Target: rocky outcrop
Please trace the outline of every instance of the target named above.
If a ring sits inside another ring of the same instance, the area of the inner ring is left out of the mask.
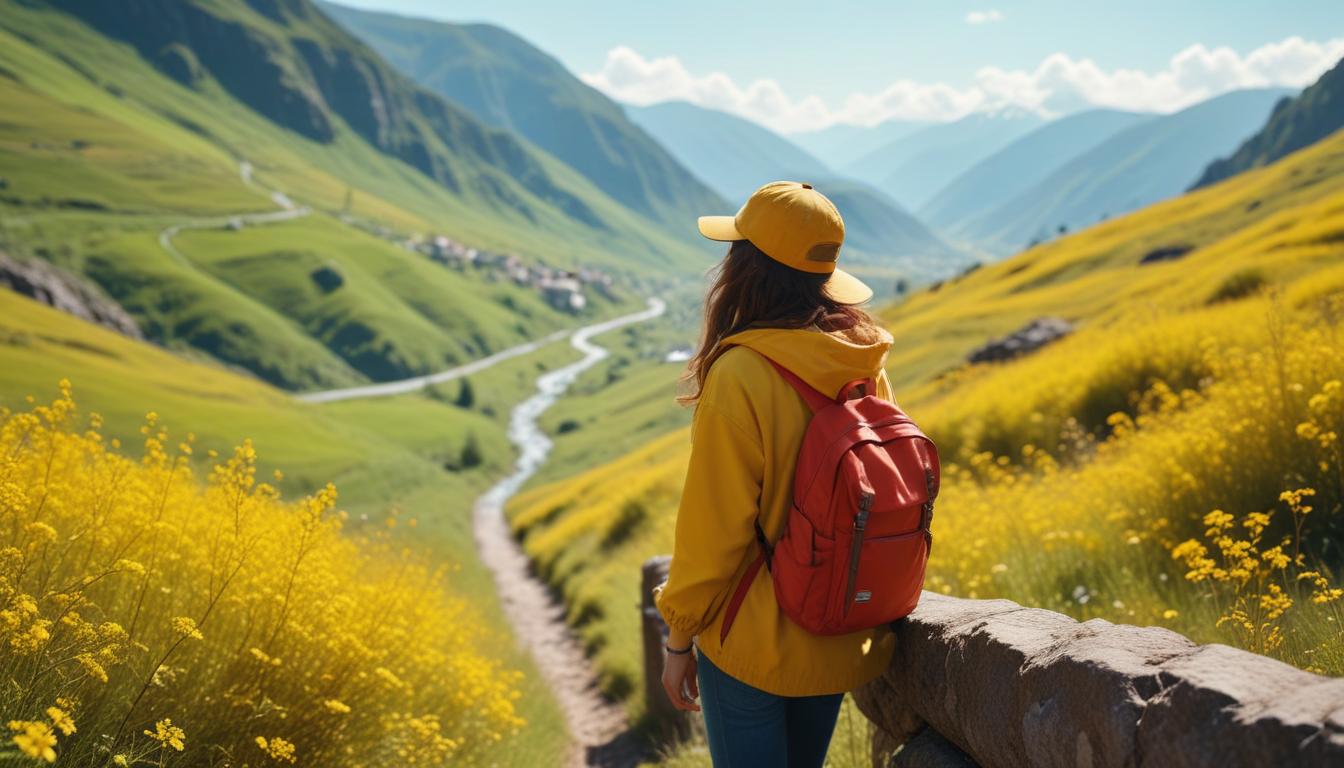
[[[1182,258],[1194,250],[1194,246],[1186,244],[1160,247],[1149,251],[1139,261],[1140,266],[1177,260]]]
[[[978,765],[987,766],[1161,766],[1165,767],[1312,766],[1344,765],[1344,680],[1316,676],[1265,657],[1219,645],[1199,645],[1172,631],[1092,621],[1081,623],[1052,611],[1026,608],[1006,600],[965,600],[926,592],[916,612],[896,625],[897,652],[886,674],[854,694],[860,708],[876,725],[875,766]]]
[[[969,363],[1001,362],[1027,354],[1072,333],[1074,327],[1065,319],[1054,317],[1042,317],[1034,320],[1022,328],[1006,336],[992,340],[971,352],[967,357]]]
[[[0,286],[29,297],[54,308],[142,341],[143,336],[137,324],[123,308],[90,283],[43,260],[19,261],[0,251]]]

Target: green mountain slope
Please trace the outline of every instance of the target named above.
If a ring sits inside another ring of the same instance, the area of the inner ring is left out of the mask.
[[[1100,144],[1116,133],[1151,117],[1143,114],[1099,109],[1073,114],[1051,122],[1023,136],[966,171],[941,190],[918,211],[920,217],[936,227],[954,232],[960,223],[986,211],[1028,190],[1075,156]]]
[[[869,153],[930,126],[928,122],[889,120],[873,126],[863,126],[847,124],[836,124],[823,129],[792,134],[788,135],[789,140],[833,168],[843,168]]]
[[[0,1],[0,178],[0,237],[13,253],[48,259],[91,278],[131,311],[151,339],[180,351],[213,357],[286,387],[308,388],[426,371],[526,340],[573,320],[547,306],[540,293],[485,270],[454,271],[387,242],[416,233],[442,233],[468,245],[557,267],[596,266],[630,289],[696,271],[706,257],[601,192],[571,168],[506,132],[487,127],[463,110],[414,85],[303,0],[243,3],[239,0],[151,1],[129,5]],[[209,237],[189,231],[176,236],[177,255],[160,246],[161,231],[188,222],[222,229],[235,214],[275,210],[271,188],[314,210],[306,219]],[[330,263],[345,280],[328,295],[317,296],[314,271]],[[240,177],[242,160],[256,170],[252,177]]]
[[[1267,123],[1229,156],[1210,162],[1192,188],[1206,186],[1247,170],[1267,164],[1327,137],[1344,126],[1344,59],[1293,99],[1284,98],[1277,103]]]
[[[580,172],[611,197],[659,221],[687,230],[686,222],[718,203],[717,198],[656,143],[627,119],[620,106],[570,73],[560,62],[509,31],[489,24],[456,24],[357,10],[324,2],[322,9],[422,86],[466,108],[484,122],[522,136]]]
[[[846,223],[846,263],[861,265],[858,272],[872,279],[878,289],[884,293],[899,276],[920,281],[943,277],[964,265],[966,257],[946,243],[882,192],[866,184],[838,176],[825,165],[784,138],[751,121],[684,102],[670,102],[647,107],[627,107],[632,118],[666,146],[684,164],[732,202],[722,210],[730,212],[764,182],[781,179],[809,181],[836,203]]]
[[[835,175],[823,163],[786,139],[751,121],[723,112],[679,101],[642,107],[625,106],[630,118],[656,139],[686,166],[732,204],[738,205],[762,184],[777,179],[809,180]]]
[[[864,180],[885,191],[908,209],[918,209],[948,183],[980,161],[1042,124],[1040,117],[1016,111],[994,114],[976,113],[951,123],[933,125],[893,141],[859,158],[840,169],[848,175]]]
[[[1052,237],[1061,226],[1072,231],[1181,193],[1209,159],[1229,150],[1262,124],[1273,103],[1287,92],[1283,89],[1255,89],[1228,93],[1178,112],[1134,125],[1073,159],[1022,194],[964,223],[958,230],[994,252],[1008,253],[1026,246],[1030,241]]]

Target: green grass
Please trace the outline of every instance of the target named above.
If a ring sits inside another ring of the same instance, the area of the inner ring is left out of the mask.
[[[312,216],[294,221],[232,231],[224,229],[183,232],[177,239],[178,247],[205,272],[242,295],[254,297],[276,314],[286,317],[354,369],[376,380],[397,379],[450,367],[545,334],[552,329],[575,323],[576,319],[549,308],[537,292],[506,281],[490,282],[477,269],[459,272],[330,219]],[[310,276],[319,269],[335,270],[344,281],[340,287],[325,292]],[[612,305],[601,300],[593,304],[592,314],[611,312]]]
[[[190,89],[164,76],[127,45],[105,38],[73,17],[42,6],[3,1],[0,19],[0,103],[6,107],[0,126],[0,248],[46,259],[92,278],[132,312],[153,340],[178,350],[213,356],[287,388],[307,389],[426,372],[578,321],[548,309],[536,292],[445,269],[338,222],[333,214],[346,213],[403,234],[446,233],[471,245],[560,266],[599,265],[619,278],[623,304],[639,294],[664,288],[701,262],[703,254],[680,238],[644,221],[600,193],[570,169],[540,153],[534,159],[553,182],[587,201],[602,225],[585,226],[498,176],[498,169],[470,169],[465,154],[453,168],[471,181],[455,191],[368,143],[338,121],[330,143],[314,142],[267,120],[207,78]],[[176,240],[190,262],[184,265],[157,251],[157,235],[165,226],[275,208],[263,186],[282,190],[318,212],[304,220],[243,230],[184,231]],[[281,30],[237,4],[211,6],[266,35],[319,35],[316,29]],[[335,264],[348,280],[329,295],[319,293],[309,277],[314,268]],[[244,185],[237,166],[244,158],[253,164],[259,186]],[[589,310],[594,316],[623,310],[598,298]],[[480,190],[516,195],[519,207],[505,205]]]

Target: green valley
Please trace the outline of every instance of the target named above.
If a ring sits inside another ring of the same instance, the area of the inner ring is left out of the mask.
[[[858,33],[852,51],[773,43],[815,32],[772,26],[792,13],[781,5],[751,26],[723,7],[714,31],[686,8],[427,7],[432,19],[395,15],[413,4],[311,0],[0,0],[0,687],[0,762],[90,766],[423,765],[705,768],[710,762],[702,729],[679,741],[643,699],[658,617],[640,613],[642,564],[672,549],[696,410],[676,402],[726,244],[699,238],[695,217],[730,213],[763,182],[789,177],[816,185],[845,220],[840,264],[876,289],[866,311],[895,338],[884,365],[900,404],[938,444],[944,470],[925,589],[966,598],[1000,597],[1080,618],[1168,628],[1199,643],[1226,643],[1329,676],[1344,668],[1344,114],[1339,41],[1293,38],[1247,53],[1191,47],[1158,68],[1052,55],[1031,70],[994,60],[993,34],[1029,49],[1026,12],[905,9],[976,41],[964,73],[891,55],[894,33],[871,63]],[[851,697],[843,707],[826,768],[875,765],[872,731]],[[698,27],[694,47],[658,49],[681,25]]]

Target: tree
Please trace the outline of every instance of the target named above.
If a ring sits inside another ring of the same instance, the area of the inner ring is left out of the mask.
[[[454,402],[457,407],[465,409],[469,409],[473,407],[475,403],[474,391],[469,379],[463,378],[460,385],[458,394]]]
[[[464,469],[470,469],[479,466],[483,461],[483,456],[476,437],[474,433],[469,433],[461,451],[459,466]]]

